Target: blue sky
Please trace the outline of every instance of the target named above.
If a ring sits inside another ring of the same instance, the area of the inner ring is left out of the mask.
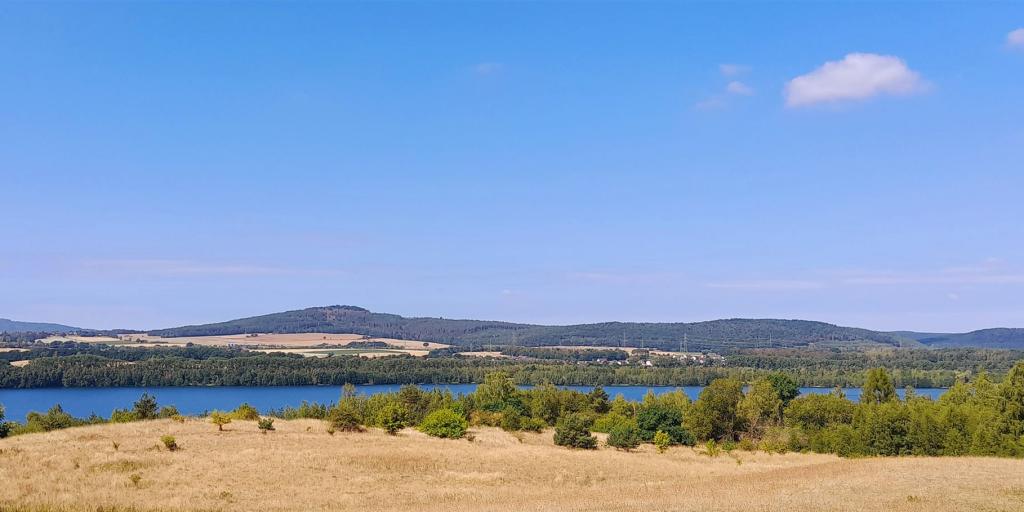
[[[1024,25],[1024,3],[559,4],[486,2],[400,4],[170,3],[6,3],[0,6],[0,234],[0,317],[98,327],[152,328],[220,320],[315,305],[350,304],[401,314],[561,323],[613,320],[690,321],[727,317],[806,318],[871,328],[951,331],[1024,324]]]

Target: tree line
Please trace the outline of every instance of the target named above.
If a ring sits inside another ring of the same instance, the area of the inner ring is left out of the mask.
[[[882,367],[866,371],[859,403],[848,400],[842,393],[800,395],[797,383],[782,373],[762,375],[747,386],[735,378],[714,379],[693,402],[680,390],[659,395],[650,393],[637,403],[619,395],[612,399],[600,386],[587,393],[559,388],[549,383],[527,390],[519,389],[511,375],[501,371],[488,373],[473,393],[456,395],[441,389],[427,391],[415,386],[404,386],[397,392],[363,396],[348,384],[337,402],[330,404],[309,404],[268,412],[269,416],[287,419],[310,418],[328,421],[328,433],[379,428],[393,434],[409,426],[440,437],[462,437],[470,425],[499,427],[509,431],[542,431],[553,427],[555,444],[580,449],[596,448],[598,441],[591,432],[607,432],[606,444],[627,451],[649,442],[663,452],[673,446],[703,444],[708,454],[735,449],[832,453],[842,456],[965,455],[1024,457],[1024,363],[1017,363],[999,384],[982,374],[969,381],[959,381],[936,401],[907,390],[903,399],[898,396],[892,375]],[[56,405],[45,414],[29,413],[25,423],[0,422],[0,435],[32,433],[108,421],[138,421],[179,416],[172,407],[158,408],[155,398],[145,394],[129,409],[115,411],[110,418],[73,418]],[[232,420],[260,421],[261,431],[273,430],[273,425],[253,408],[244,403],[236,411],[210,413],[211,422],[221,428]]]
[[[447,384],[480,383],[488,372],[503,370],[520,384],[592,385],[703,386],[718,378],[731,378],[747,382],[780,370],[802,386],[827,387],[857,387],[863,383],[863,370],[841,368],[763,368],[691,365],[662,367],[622,366],[566,361],[529,361],[456,357],[420,358],[404,355],[376,358],[340,355],[324,358],[304,358],[294,355],[241,352],[232,357],[191,358],[175,356],[168,352],[159,357],[125,360],[85,354],[56,357],[41,357],[22,367],[16,367],[0,359],[0,388],[80,387],[203,386],[262,386],[372,384]],[[897,386],[949,387],[960,378],[977,374],[976,370],[933,370],[895,369],[892,375]],[[992,371],[997,378],[1005,372]]]

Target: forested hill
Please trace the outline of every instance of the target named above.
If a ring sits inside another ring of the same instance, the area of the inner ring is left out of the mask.
[[[0,317],[0,332],[16,333],[17,332],[39,332],[62,333],[81,331],[80,328],[57,324],[49,323],[25,322],[11,320]]]
[[[1020,350],[1024,349],[1024,329],[1018,328],[992,328],[957,334],[930,334],[918,336],[911,336],[923,344],[929,346],[939,348],[974,347],[978,348],[1011,349]]]
[[[490,321],[416,317],[409,318],[391,314],[376,313],[356,306],[329,306],[311,308],[240,319],[219,323],[189,326],[153,331],[149,334],[172,337],[275,332],[280,333],[297,333],[312,332],[361,334],[372,336],[440,342],[463,347],[491,345],[547,346],[554,345],[591,345],[641,347],[674,350],[678,349],[721,351],[737,348],[771,348],[815,346],[920,346],[916,341],[896,335],[811,321],[764,319],[732,319],[690,323],[634,323],[614,322],[561,326],[547,326]]]

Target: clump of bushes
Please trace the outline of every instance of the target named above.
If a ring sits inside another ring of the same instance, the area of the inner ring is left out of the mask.
[[[165,435],[160,438],[161,442],[165,448],[169,451],[175,451],[179,449],[179,447],[174,436],[169,435]]]
[[[230,414],[233,419],[244,421],[257,421],[260,417],[259,411],[254,407],[247,403],[243,403],[233,411]]]
[[[275,430],[274,423],[274,418],[259,418],[257,425],[260,431],[265,434],[266,432]]]
[[[641,443],[638,429],[634,424],[627,422],[615,426],[609,433],[607,440],[608,445],[620,450],[629,451],[638,447]]]
[[[464,436],[468,428],[468,422],[464,417],[453,410],[449,408],[442,408],[429,413],[420,425],[419,430],[429,435],[436,437],[452,439],[457,439]]]
[[[591,434],[586,418],[578,414],[570,414],[563,417],[557,424],[555,430],[554,441],[556,445],[572,448],[585,449],[593,449],[597,447],[597,439]]]

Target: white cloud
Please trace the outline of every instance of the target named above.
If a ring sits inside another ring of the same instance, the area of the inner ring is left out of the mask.
[[[880,95],[909,95],[924,90],[927,86],[918,73],[908,68],[905,62],[898,57],[865,53],[851,53],[839,61],[830,61],[810,73],[792,79],[787,85],[785,93],[787,106],[796,107],[811,105],[816,103],[861,100]]]
[[[1007,46],[1012,47],[1010,48],[1024,49],[1024,28],[1019,28],[1012,31],[1007,35]]]
[[[719,69],[720,73],[724,76],[730,77],[739,75],[745,73],[751,69],[747,66],[745,66],[734,64],[720,64]]]
[[[497,62],[483,62],[475,65],[473,69],[476,74],[481,76],[494,75],[502,72],[505,68],[504,64]]]
[[[749,86],[739,81],[732,81],[727,84],[726,89],[727,92],[733,94],[749,96],[754,94],[754,90]]]

